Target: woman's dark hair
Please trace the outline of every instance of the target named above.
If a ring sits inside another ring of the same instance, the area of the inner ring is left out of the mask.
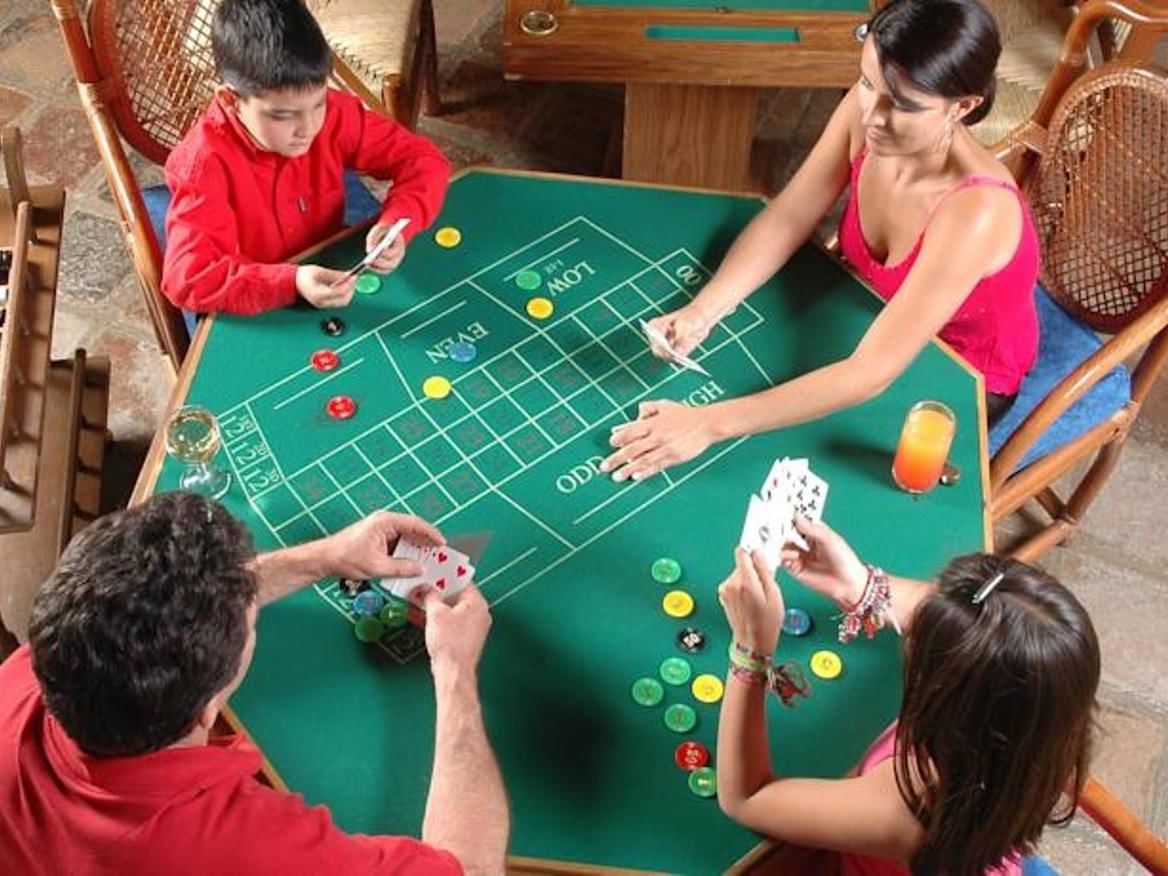
[[[1070,592],[1045,572],[1015,560],[977,554],[957,558],[941,573],[938,589],[919,605],[905,643],[904,698],[897,731],[896,780],[902,796],[921,823],[926,835],[912,862],[913,873],[979,876],[1012,852],[1030,853],[1047,823],[1065,823],[1072,816],[1087,775],[1094,730],[1095,699],[1100,677],[1100,654],[1096,634],[1086,610]],[[1000,573],[1004,577],[980,605],[971,600],[980,587]],[[1066,812],[1056,813],[1061,794],[1070,791]]]
[[[223,0],[212,18],[212,52],[218,77],[244,97],[253,97],[264,91],[285,89],[306,90],[325,85],[331,72],[331,53],[322,31],[302,0]]]
[[[248,565],[254,555],[249,532],[217,503],[190,493],[167,493],[135,507],[97,520],[73,539],[34,602],[29,632],[33,667],[47,708],[84,752],[97,756],[131,756],[161,750],[190,732],[201,709],[237,674],[248,634],[247,611],[257,595],[257,583]]]
[[[980,0],[893,0],[875,13],[868,24],[868,33],[873,37],[883,77],[895,94],[898,82],[906,80],[920,90],[950,99],[981,95],[983,101],[961,120],[971,126],[984,118],[992,109],[996,89],[995,70],[1001,51],[1000,33],[996,21]]]

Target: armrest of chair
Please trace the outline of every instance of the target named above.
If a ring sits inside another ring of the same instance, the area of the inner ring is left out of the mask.
[[[27,377],[18,358],[18,346],[29,332],[27,312],[29,247],[32,235],[32,205],[27,199],[16,204],[16,218],[12,243],[13,255],[9,278],[9,292],[5,329],[0,335],[0,471],[2,475],[0,486],[7,486],[12,473],[8,471],[7,450],[10,436],[23,434],[22,424],[17,419],[16,397]]]
[[[1082,810],[1143,866],[1153,873],[1168,873],[1168,846],[1148,829],[1123,803],[1093,777],[1089,777],[1078,802]]]
[[[997,490],[1009,477],[1029,449],[1062,415],[1103,377],[1133,353],[1145,346],[1168,325],[1168,296],[1166,296],[1065,377],[1025,419],[992,459],[990,472],[991,490]]]

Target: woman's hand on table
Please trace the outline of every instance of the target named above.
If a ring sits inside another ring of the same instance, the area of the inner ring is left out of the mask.
[[[618,450],[601,462],[601,472],[611,472],[615,481],[640,480],[692,459],[704,452],[716,439],[709,408],[692,407],[668,400],[641,402],[638,419],[614,428],[610,442]]]
[[[701,305],[695,301],[683,307],[648,321],[649,326],[657,331],[667,339],[675,352],[687,357],[709,334],[717,320],[712,318]],[[651,341],[650,346],[654,355],[666,361],[673,361],[668,350]]]
[[[761,553],[738,548],[735,552],[735,568],[718,589],[718,597],[727,617],[735,641],[760,654],[771,655],[777,648],[785,609],[782,594]]]

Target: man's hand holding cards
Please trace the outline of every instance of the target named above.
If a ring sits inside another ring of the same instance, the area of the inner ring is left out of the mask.
[[[475,570],[467,555],[447,545],[420,545],[402,537],[398,542],[393,554],[395,558],[411,560],[421,565],[423,574],[410,577],[384,579],[382,585],[398,598],[407,599],[419,587],[428,587],[440,595],[448,605],[472,582]]]
[[[795,526],[795,519],[802,517],[817,521],[821,519],[828,492],[828,483],[812,472],[806,459],[784,458],[774,463],[758,495],[751,495],[739,545],[749,551],[759,550],[771,569],[777,568],[782,547],[789,542],[806,551],[809,547]]]

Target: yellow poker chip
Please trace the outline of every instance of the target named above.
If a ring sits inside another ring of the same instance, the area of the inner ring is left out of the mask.
[[[452,390],[452,386],[450,382],[447,378],[440,376],[433,376],[424,380],[422,388],[426,397],[433,399],[442,399],[448,396]]]
[[[446,248],[452,248],[458,246],[462,238],[461,232],[456,228],[448,226],[440,229],[434,235],[435,242],[440,246]]]
[[[526,311],[528,315],[535,319],[545,319],[551,316],[554,311],[554,306],[551,300],[543,297],[534,297],[527,302],[526,307]]]
[[[814,653],[810,659],[810,669],[817,676],[824,679],[834,679],[841,674],[843,666],[842,661],[838,655],[828,650],[821,650]]]
[[[710,674],[703,674],[696,677],[692,683],[691,688],[694,698],[703,703],[717,703],[723,695],[723,683],[717,676]]]
[[[693,612],[695,604],[692,596],[685,591],[674,590],[665,594],[662,603],[662,607],[665,613],[671,617],[682,618],[686,617]]]

